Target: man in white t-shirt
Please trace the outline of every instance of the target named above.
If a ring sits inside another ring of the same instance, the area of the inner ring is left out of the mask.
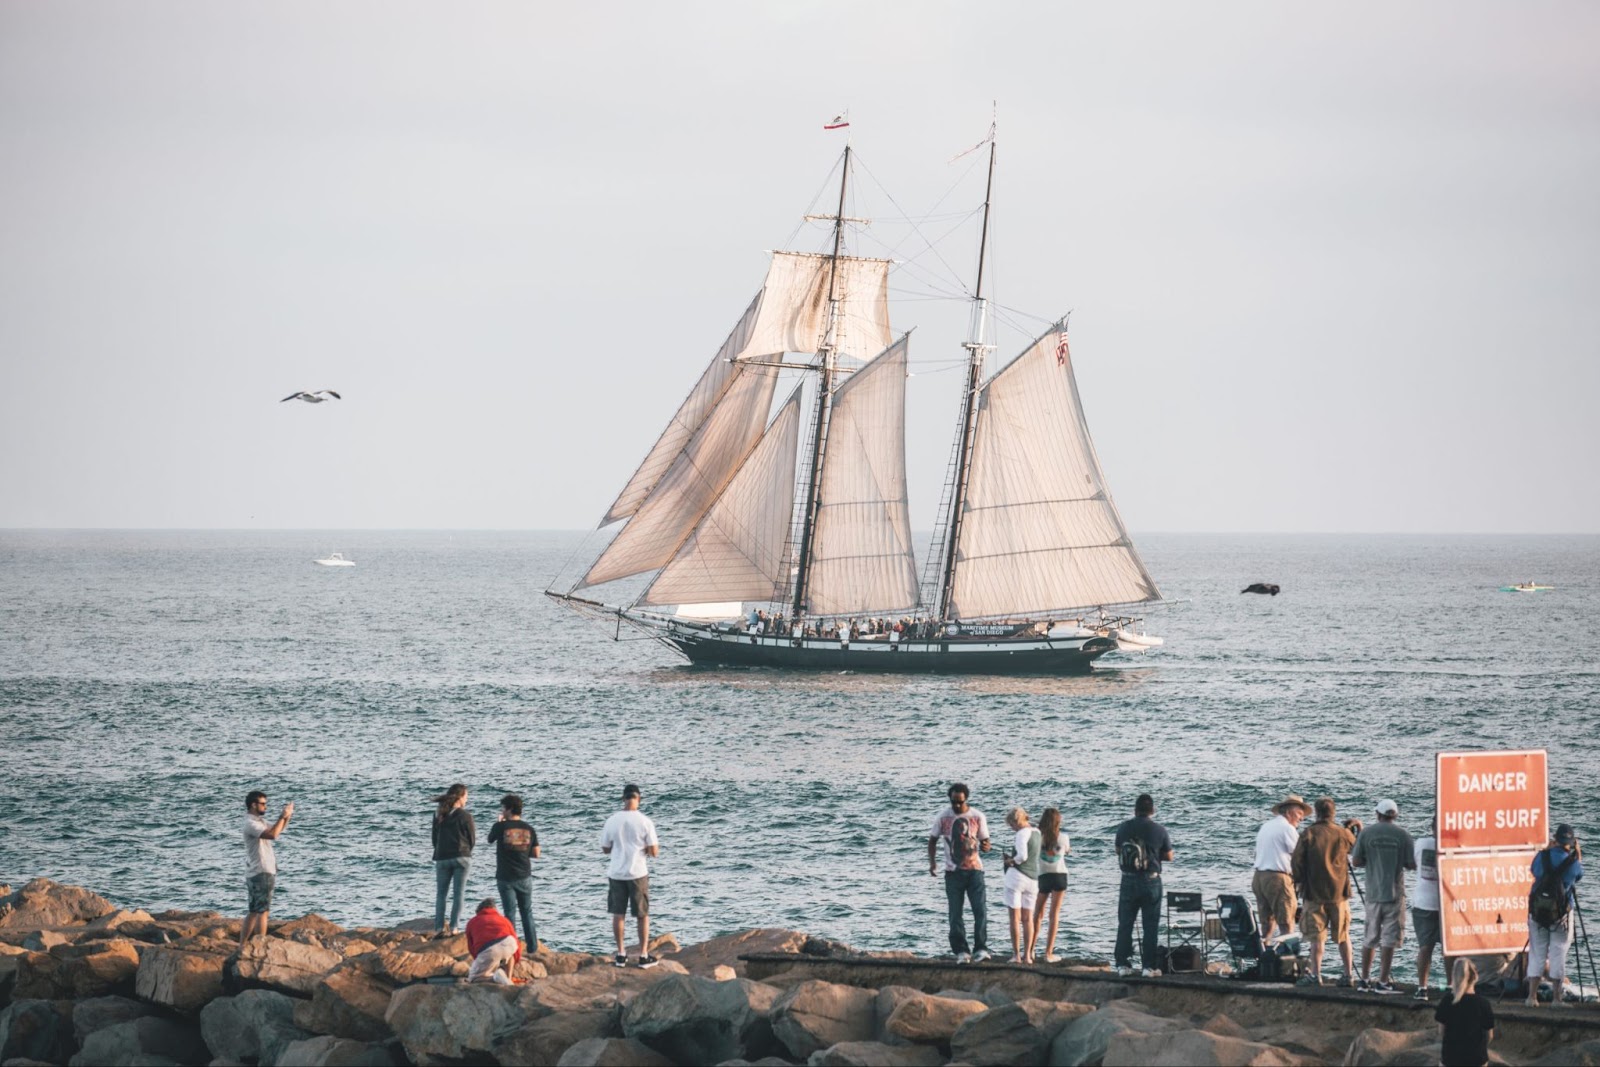
[[[644,968],[654,967],[658,961],[649,952],[649,871],[647,857],[659,856],[659,844],[654,823],[639,811],[641,791],[637,785],[627,784],[623,791],[623,809],[608,818],[600,836],[601,851],[610,857],[608,872],[608,905],[616,947],[614,963],[618,967],[626,967],[625,918],[630,906],[636,919],[640,943],[639,967]]]
[[[1276,933],[1285,937],[1292,932],[1297,901],[1291,871],[1292,859],[1299,836],[1298,826],[1312,809],[1300,796],[1290,795],[1272,807],[1274,817],[1264,822],[1258,831],[1252,885],[1262,929],[1262,940],[1269,943]]]
[[[252,936],[266,936],[269,915],[277,868],[273,843],[285,828],[294,811],[293,802],[286,804],[276,822],[270,824],[266,821],[267,797],[263,791],[251,791],[246,798],[247,813],[243,826],[247,871],[246,885],[248,902],[247,913],[241,927],[240,944],[242,948]]]
[[[1413,998],[1427,1001],[1430,969],[1435,945],[1442,945],[1442,938],[1436,840],[1433,820],[1431,819],[1427,833],[1414,841],[1414,855],[1417,873],[1416,889],[1411,901],[1412,925],[1418,940],[1417,966],[1418,986]],[[1448,961],[1446,961],[1446,978],[1448,981]]]

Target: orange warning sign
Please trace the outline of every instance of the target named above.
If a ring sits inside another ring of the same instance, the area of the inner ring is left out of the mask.
[[[1537,848],[1524,852],[1463,853],[1439,854],[1438,861],[1443,946],[1445,956],[1522,952],[1528,937],[1527,899],[1533,883],[1531,867]]]
[[[1544,847],[1549,837],[1547,761],[1545,750],[1491,752],[1439,753],[1437,757],[1437,837],[1439,850],[1523,847]]]

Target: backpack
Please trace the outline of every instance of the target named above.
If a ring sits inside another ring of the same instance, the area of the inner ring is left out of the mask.
[[[1118,846],[1118,858],[1121,871],[1128,873],[1142,873],[1148,870],[1149,864],[1144,842],[1135,838],[1130,838]]]
[[[954,817],[950,827],[949,854],[951,863],[958,869],[981,869],[981,860],[978,855],[979,847],[979,834],[977,820],[968,813]]]
[[[1569,897],[1564,885],[1564,874],[1577,858],[1577,852],[1574,848],[1559,865],[1553,865],[1550,850],[1544,852],[1546,871],[1536,882],[1529,896],[1528,911],[1530,920],[1542,928],[1549,929],[1559,924],[1567,917],[1569,909]]]

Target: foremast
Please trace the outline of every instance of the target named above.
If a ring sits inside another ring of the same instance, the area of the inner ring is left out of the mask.
[[[976,283],[973,297],[968,339],[963,346],[968,352],[967,378],[961,405],[953,491],[944,524],[943,558],[936,617],[943,622],[951,621],[950,611],[955,578],[957,550],[970,473],[975,422],[978,415],[977,402],[986,355],[994,346],[986,342],[988,327],[988,303],[983,291],[995,158],[995,139],[991,129],[989,157]]]
[[[837,333],[839,316],[838,265],[842,252],[846,202],[851,162],[851,147],[847,144],[844,150],[838,206],[834,219],[834,237],[829,269],[828,316],[822,343],[818,346],[817,380],[810,462],[808,466],[804,491],[801,495],[803,510],[800,539],[798,543],[792,605],[792,618],[799,619],[807,614],[807,590],[820,498],[821,473],[827,437],[827,427],[838,345]]]

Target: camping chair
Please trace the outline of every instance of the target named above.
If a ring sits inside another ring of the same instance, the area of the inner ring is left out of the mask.
[[[1252,907],[1245,896],[1236,894],[1219,895],[1216,913],[1224,934],[1224,938],[1231,954],[1236,972],[1242,972],[1241,960],[1257,961],[1266,952]]]
[[[1212,946],[1206,921],[1218,917],[1217,910],[1205,908],[1202,893],[1169,891],[1166,895],[1166,952],[1169,968],[1174,971],[1190,970],[1195,971],[1203,970]],[[1185,946],[1189,948],[1188,952],[1177,951]]]

